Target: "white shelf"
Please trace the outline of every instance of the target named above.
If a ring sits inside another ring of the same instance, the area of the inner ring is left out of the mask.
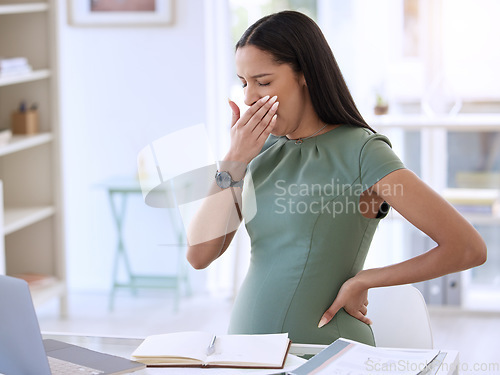
[[[41,69],[39,70],[35,70],[29,73],[10,76],[0,77],[0,86],[5,86],[22,83],[35,81],[45,79],[50,77],[50,70],[46,69]]]
[[[408,115],[387,115],[368,117],[365,118],[368,124],[376,130],[384,128],[397,128],[407,130],[438,129],[445,129],[451,131],[496,131],[500,130],[500,114],[466,114],[431,116],[407,114]]]
[[[34,135],[14,135],[8,143],[0,147],[0,157],[6,155],[27,149],[40,145],[51,142],[54,136],[50,133],[41,133]]]
[[[4,5],[0,5],[0,15],[9,14],[21,14],[26,13],[43,12],[48,10],[48,3],[39,2],[37,3],[14,4]]]
[[[30,290],[35,308],[39,307],[41,305],[46,302],[55,297],[59,297],[66,294],[66,288],[64,282],[60,281],[57,281],[47,286],[30,288]]]
[[[485,214],[467,213],[461,212],[462,216],[466,218],[470,223],[474,225],[491,226],[496,226],[500,224],[500,217],[496,215],[490,214]]]
[[[6,207],[4,213],[4,234],[7,235],[15,232],[28,226],[47,218],[51,216],[55,213],[54,207],[50,206],[45,206],[41,207],[32,207],[10,208]]]
[[[492,214],[483,213],[471,213],[459,211],[461,215],[473,225],[500,225],[500,216]],[[386,218],[382,220],[389,221],[393,220],[400,221],[407,221],[399,212],[392,208]]]

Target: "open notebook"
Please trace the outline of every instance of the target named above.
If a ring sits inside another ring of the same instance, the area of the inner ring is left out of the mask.
[[[148,367],[161,366],[159,367],[175,366],[190,367],[188,366],[207,367],[256,368],[273,368],[278,369],[283,368],[291,342],[287,333],[278,334],[246,335],[229,335],[215,336],[207,332],[189,331],[148,336],[138,348],[132,353],[133,358],[148,365]]]

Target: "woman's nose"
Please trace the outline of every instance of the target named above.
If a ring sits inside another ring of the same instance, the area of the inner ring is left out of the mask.
[[[244,97],[244,101],[245,105],[250,106],[252,105],[262,97],[254,87],[249,87],[249,84],[245,89]]]

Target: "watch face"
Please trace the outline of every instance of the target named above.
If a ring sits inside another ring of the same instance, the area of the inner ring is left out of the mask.
[[[221,171],[223,172],[219,172],[216,176],[216,182],[218,185],[220,187],[224,189],[225,189],[231,186],[232,179],[229,173],[225,171]]]

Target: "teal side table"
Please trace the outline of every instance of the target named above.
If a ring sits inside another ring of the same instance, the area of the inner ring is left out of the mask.
[[[113,264],[112,277],[112,286],[109,298],[109,310],[113,312],[116,293],[118,289],[130,289],[135,295],[138,289],[143,288],[171,289],[174,293],[174,311],[178,311],[183,287],[187,295],[191,295],[191,290],[188,277],[188,271],[185,256],[185,250],[186,246],[185,241],[184,234],[180,225],[176,219],[172,217],[172,223],[178,224],[174,229],[176,236],[176,242],[174,245],[177,249],[177,273],[172,275],[144,275],[134,273],[128,254],[124,239],[124,220],[126,216],[127,204],[129,196],[138,194],[142,195],[142,191],[139,183],[136,179],[123,177],[116,177],[105,180],[98,185],[104,188],[107,192],[113,220],[116,228],[117,238]],[[120,282],[118,275],[121,265],[123,265],[123,269],[127,278],[127,282]]]

